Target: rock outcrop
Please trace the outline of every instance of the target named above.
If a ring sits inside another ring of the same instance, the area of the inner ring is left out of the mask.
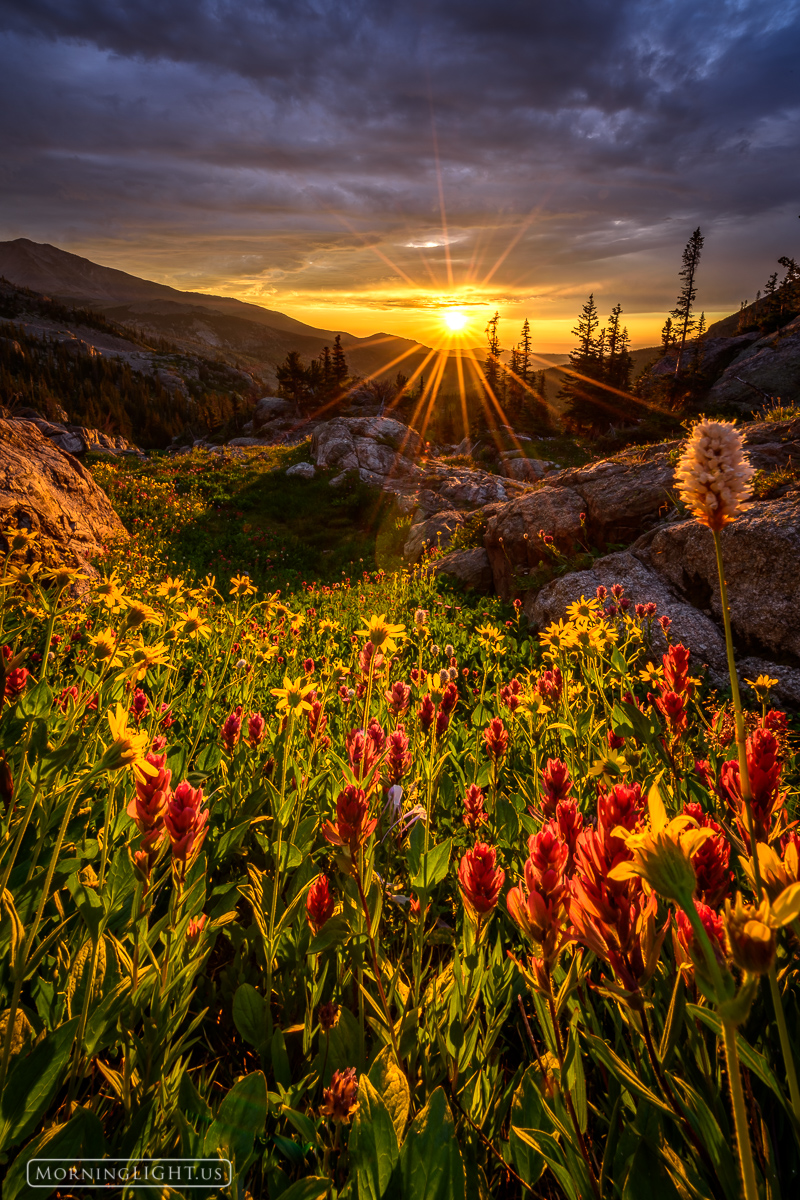
[[[466,589],[484,594],[492,588],[492,570],[487,552],[481,547],[467,550],[452,552],[434,561],[434,570],[456,582]]]
[[[680,597],[668,583],[628,550],[598,558],[589,570],[571,573],[550,582],[537,593],[528,593],[522,607],[531,623],[539,629],[565,617],[568,605],[582,596],[589,598],[595,596],[598,586],[602,585],[609,589],[614,584],[621,584],[632,604],[657,603],[659,616],[666,615],[672,620],[672,638],[691,647],[699,662],[707,664],[717,682],[722,682],[726,668],[726,653],[724,637],[714,621]],[[654,656],[666,651],[666,642],[659,626],[654,625],[652,631]]]
[[[431,517],[412,525],[403,550],[403,556],[406,562],[412,565],[419,561],[425,551],[432,549],[446,550],[458,529],[462,528],[467,518],[465,513],[454,510],[446,510]]]
[[[766,656],[791,666],[800,667],[800,622],[798,618],[798,564],[800,560],[800,492],[796,491],[780,499],[752,504],[748,511],[724,529],[721,536],[733,631],[741,647],[753,655]],[[631,549],[689,603],[721,620],[721,612],[714,545],[710,532],[692,519],[660,528]]]
[[[520,586],[526,574],[547,558],[547,546],[541,534],[553,539],[553,545],[565,555],[575,551],[582,532],[583,498],[570,488],[545,486],[511,502],[493,507],[487,521],[483,543],[492,569],[494,587],[501,597],[510,598]]]
[[[0,419],[0,530],[20,526],[39,532],[43,553],[52,561],[84,565],[110,541],[128,536],[104,492],[94,482],[90,474],[75,457],[60,449],[31,422]]]
[[[745,413],[759,406],[760,401],[770,397],[778,398],[786,404],[797,403],[800,399],[800,316],[777,331],[753,341],[734,358],[714,384],[708,395],[708,405],[710,410],[722,406],[733,406]]]
[[[11,416],[10,421],[24,425],[32,424],[47,438],[59,448],[75,456],[79,456],[89,451],[95,453],[114,457],[128,455],[133,455],[144,458],[144,451],[120,435],[108,435],[99,430],[70,424],[53,422],[39,416],[34,415],[21,417]]]

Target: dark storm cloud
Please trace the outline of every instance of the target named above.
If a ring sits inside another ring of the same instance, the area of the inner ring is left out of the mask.
[[[228,238],[236,256],[251,238],[276,271],[302,274],[305,286],[337,286],[344,260],[367,234],[398,251],[437,225],[438,200],[431,120],[433,114],[451,231],[468,242],[482,238],[489,255],[525,214],[537,219],[501,272],[503,285],[520,284],[535,265],[539,280],[630,275],[639,303],[660,302],[662,248],[674,257],[695,223],[718,228],[718,246],[733,246],[740,231],[754,259],[792,249],[788,214],[800,191],[800,6],[797,2],[601,0],[402,0],[287,0],[283,2],[0,0],[0,102],[6,115],[0,135],[0,180],[5,198],[5,236],[86,237],[94,230],[113,238],[166,237],[180,228],[186,248]],[[367,254],[360,276],[365,286],[386,277],[386,265]],[[722,288],[732,265],[720,260],[718,276]]]

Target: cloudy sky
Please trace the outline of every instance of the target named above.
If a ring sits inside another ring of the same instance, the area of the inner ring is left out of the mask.
[[[781,254],[800,255],[800,0],[0,0],[0,239],[28,236],[173,286],[239,296],[323,326],[365,334],[384,329],[432,341],[443,305],[461,304],[479,336],[490,312],[500,309],[507,342],[527,314],[540,350],[568,349],[576,312],[591,290],[604,313],[620,300],[636,346],[652,344],[676,295],[682,247],[698,224],[706,237],[698,302],[714,318],[753,298]]]

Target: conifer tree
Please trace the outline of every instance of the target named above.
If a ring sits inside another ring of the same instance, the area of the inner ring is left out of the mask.
[[[484,365],[484,370],[487,388],[495,398],[499,398],[500,390],[500,380],[501,370],[499,336],[498,332],[499,312],[496,311],[493,317],[489,321],[486,327],[487,345],[487,353]]]
[[[343,385],[348,377],[349,372],[344,350],[341,343],[341,334],[336,333],[332,355],[331,367],[334,381],[340,387]]]
[[[630,338],[626,327],[622,327],[620,318],[622,313],[621,304],[617,303],[609,317],[607,337],[607,357],[605,365],[605,381],[620,391],[627,391],[630,386],[632,363],[629,351]],[[616,407],[627,407],[618,403],[621,398],[617,398]]]
[[[661,341],[662,351],[665,355],[670,347],[675,344],[675,331],[671,315],[667,317],[661,332]]]
[[[684,281],[675,306],[671,314],[677,323],[677,331],[678,351],[675,371],[676,375],[680,369],[682,356],[688,335],[695,329],[696,324],[693,313],[694,304],[697,293],[696,276],[704,241],[699,226],[693,233],[683,252],[683,266],[678,276]]]
[[[514,346],[511,351],[508,376],[507,395],[508,408],[513,412],[517,412],[522,404],[525,391],[521,373],[521,354],[519,346]]]
[[[519,346],[519,375],[523,382],[528,384],[530,375],[530,359],[532,348],[532,341],[529,321],[526,316],[523,324],[521,334],[521,338]]]
[[[326,345],[320,354],[319,359],[321,371],[322,385],[325,390],[329,390],[334,381],[333,369],[330,348]]]

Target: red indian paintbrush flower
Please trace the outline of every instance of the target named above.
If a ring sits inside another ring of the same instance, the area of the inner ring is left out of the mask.
[[[129,710],[137,726],[146,715],[148,710],[149,704],[147,696],[141,689],[137,688],[134,693],[132,701]]]
[[[384,695],[390,710],[395,718],[399,717],[402,713],[406,711],[410,703],[411,689],[407,684],[401,681],[395,681]]]
[[[670,645],[667,653],[662,656],[665,689],[682,695],[691,696],[692,689],[689,677],[689,667],[690,651],[681,644]]]
[[[431,698],[430,694],[426,694],[423,698],[417,710],[417,716],[423,733],[427,734],[431,727],[436,715],[436,709]]]
[[[226,719],[221,728],[221,734],[224,746],[228,752],[232,752],[240,739],[243,710],[240,704]]]
[[[30,674],[26,668],[15,668],[8,673],[5,677],[4,695],[5,699],[12,703],[20,696],[27,686],[27,682]]]
[[[261,712],[249,713],[247,727],[247,744],[252,748],[257,748],[263,740],[265,735],[266,722]]]
[[[676,957],[679,965],[685,969],[690,966],[700,972],[701,976],[706,977],[710,974],[705,963],[704,950],[698,946],[689,918],[683,910],[677,910],[674,941],[676,945]],[[718,962],[721,966],[725,963],[726,955],[724,919],[705,903],[695,901],[695,906]]]
[[[208,809],[204,807],[204,799],[202,789],[193,789],[188,781],[182,781],[174,791],[168,802],[164,817],[165,826],[169,835],[172,849],[173,862],[179,866],[181,879],[185,874],[187,866],[196,858],[208,831],[207,826],[209,815]]]
[[[506,754],[509,741],[509,736],[500,717],[495,717],[490,722],[483,734],[484,745],[490,757],[497,763]]]
[[[678,737],[684,732],[687,726],[687,716],[685,708],[683,695],[673,691],[662,690],[660,695],[655,701],[657,707],[667,722],[670,734],[673,738]]]
[[[330,745],[330,739],[325,732],[328,722],[327,716],[323,710],[322,702],[318,700],[315,693],[310,693],[308,698],[311,703],[311,708],[307,715],[307,731],[309,739],[316,742],[317,747],[321,750],[327,749]]]
[[[387,778],[391,785],[400,783],[411,765],[412,757],[408,749],[409,741],[403,725],[398,725],[396,729],[388,736],[386,745],[385,768]]]
[[[496,865],[496,852],[494,848],[479,842],[463,855],[458,871],[459,885],[465,907],[472,918],[479,922],[496,908],[505,877],[505,872]]]
[[[200,914],[200,916],[195,918],[190,919],[186,932],[186,940],[191,949],[196,947],[200,939],[200,937],[208,919],[206,914]]]
[[[699,828],[711,828],[716,836],[705,841],[693,854],[692,861],[697,881],[696,888],[696,896],[706,905],[716,909],[720,906],[728,895],[734,878],[729,866],[730,858],[730,845],[721,828],[702,808],[699,803],[685,803],[683,809],[684,815],[691,817]]]
[[[385,735],[380,725],[373,720],[367,730],[353,729],[346,737],[346,744],[351,770],[360,783],[370,780],[370,792],[377,781],[377,772],[373,776],[374,769],[382,760],[385,744]]]
[[[551,706],[557,705],[561,697],[563,688],[563,679],[561,671],[557,666],[552,669],[544,671],[536,683],[536,690],[544,701]]]
[[[165,768],[167,754],[156,754],[150,751],[146,756],[147,761],[156,769],[156,774],[140,777],[135,775],[135,788],[134,795],[126,809],[127,815],[132,818],[142,834],[146,834],[155,829],[161,830],[171,793],[171,771]]]
[[[329,881],[325,875],[319,875],[309,889],[306,899],[306,916],[310,927],[314,935],[319,932],[333,915],[335,906],[333,898],[330,892]]]
[[[484,807],[484,795],[482,789],[475,784],[471,784],[467,789],[464,800],[464,809],[463,824],[471,831],[475,831],[489,819]]]
[[[782,764],[777,756],[779,747],[773,731],[758,726],[745,743],[752,796],[751,808],[753,817],[756,841],[768,841],[774,818],[783,806],[783,796],[780,791]],[[739,765],[737,760],[730,760],[721,766],[719,776],[719,790],[722,798],[726,799],[737,814],[737,824],[745,842],[750,841],[741,793]]]
[[[518,678],[514,677],[511,681],[500,690],[500,697],[501,703],[513,713],[518,709],[522,701],[522,686]]]
[[[557,803],[567,798],[570,794],[573,782],[566,764],[557,759],[548,759],[546,768],[542,774],[541,779],[543,788],[542,797],[542,808],[546,817],[550,818],[555,816]]]
[[[531,964],[537,984],[546,992],[549,986],[548,978],[567,939],[567,915],[569,888],[565,873],[569,855],[569,848],[549,825],[529,838],[529,857],[525,864],[523,881],[510,889],[507,898],[508,913],[521,930],[539,948],[539,956],[531,959]]]
[[[624,841],[612,832],[619,826],[631,831],[635,829],[643,813],[644,803],[640,787],[619,784],[598,796],[598,821],[596,829],[584,829],[578,837],[575,849],[569,913],[577,940],[595,953],[612,968],[618,984],[628,993],[629,1002],[637,1006],[642,1002],[638,994],[641,985],[655,970],[666,929],[656,932],[655,925],[657,898],[654,893],[646,896],[638,876],[621,881],[609,879],[610,871],[620,863],[628,861],[632,856]]]
[[[458,699],[458,689],[456,684],[451,681],[445,686],[439,707],[439,712],[449,719],[452,715],[457,705]]]
[[[583,828],[583,817],[577,807],[577,801],[573,798],[568,798],[557,802],[555,821],[551,821],[551,826],[557,827],[559,835],[568,847],[569,855],[566,871],[569,875],[572,870],[574,852],[578,838]]]
[[[353,857],[358,852],[358,848],[366,842],[372,834],[377,824],[377,818],[369,818],[369,803],[364,790],[349,784],[339,795],[336,802],[337,812],[335,825],[329,821],[322,826],[322,834],[328,842],[334,845],[348,847]]]

